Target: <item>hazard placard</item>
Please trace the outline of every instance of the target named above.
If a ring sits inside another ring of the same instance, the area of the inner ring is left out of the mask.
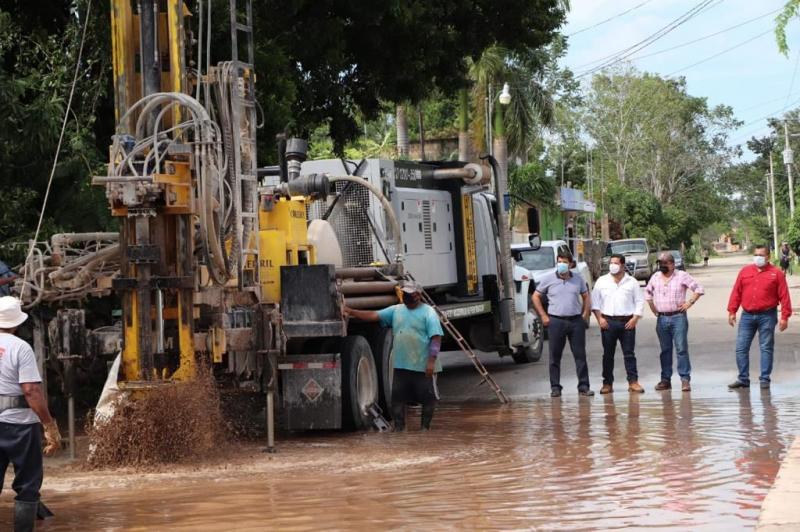
[[[314,402],[321,396],[324,390],[316,380],[311,377],[306,383],[301,390],[303,394],[309,401]]]

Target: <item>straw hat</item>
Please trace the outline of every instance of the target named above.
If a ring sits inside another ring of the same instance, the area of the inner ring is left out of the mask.
[[[12,329],[17,327],[23,323],[28,317],[28,315],[22,311],[20,300],[12,296],[0,297],[0,329]]]

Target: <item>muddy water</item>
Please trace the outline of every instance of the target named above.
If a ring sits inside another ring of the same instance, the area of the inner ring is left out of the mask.
[[[180,530],[457,529],[610,529],[642,526],[699,530],[737,529],[754,526],[762,499],[776,475],[781,457],[800,426],[797,396],[752,392],[704,398],[678,392],[635,396],[620,393],[588,399],[543,400],[500,407],[494,405],[440,406],[432,433],[412,431],[404,434],[305,435],[283,441],[278,455],[266,455],[254,447],[230,450],[237,457],[229,463],[140,475],[51,471],[46,481],[45,500],[59,515],[39,530]],[[11,502],[4,492],[0,510],[7,511]]]

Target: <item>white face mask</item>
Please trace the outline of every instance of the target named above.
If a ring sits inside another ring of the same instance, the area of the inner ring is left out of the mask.
[[[615,263],[611,263],[609,266],[609,270],[612,275],[617,275],[620,271],[621,267],[619,264]]]
[[[762,268],[766,265],[766,258],[760,255],[757,255],[753,257],[754,263],[757,267]]]

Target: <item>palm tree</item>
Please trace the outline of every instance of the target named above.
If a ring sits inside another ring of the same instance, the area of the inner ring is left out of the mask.
[[[500,113],[505,115],[503,135],[507,138],[509,154],[525,158],[529,149],[537,124],[548,126],[552,123],[554,104],[551,95],[533,76],[531,69],[507,50],[499,46],[493,46],[486,49],[478,60],[471,63],[469,67],[470,76],[473,80],[472,95],[474,114],[472,119],[473,140],[477,146],[486,145],[486,107],[488,96],[494,98],[502,83],[508,83],[512,98],[507,110],[503,112],[500,105],[493,101],[493,107],[496,115]]]
[[[406,111],[406,107],[399,103],[396,107],[396,114],[395,118],[396,122],[397,142],[397,156],[401,159],[406,159],[409,155],[409,144],[408,125]]]

